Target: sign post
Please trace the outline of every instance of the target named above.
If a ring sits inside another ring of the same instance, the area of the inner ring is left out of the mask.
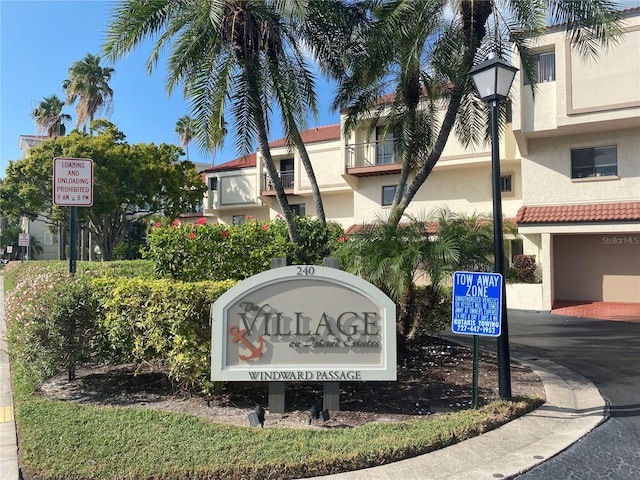
[[[70,224],[69,272],[72,277],[76,272],[77,227],[77,215],[76,206],[92,206],[93,202],[93,160],[84,158],[73,158],[55,157],[53,161],[53,204],[59,206],[70,206]]]
[[[472,395],[473,408],[477,408],[478,388],[478,336],[487,336],[498,337],[501,333],[502,303],[502,285],[503,279],[501,274],[495,273],[469,272],[460,271],[453,274],[453,282],[452,333],[473,335],[473,372]]]

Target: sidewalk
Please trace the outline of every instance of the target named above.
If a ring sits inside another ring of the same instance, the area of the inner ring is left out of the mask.
[[[406,480],[490,480],[511,478],[528,470],[561,452],[593,429],[605,419],[606,407],[604,400],[591,382],[571,370],[549,361],[533,358],[516,358],[521,363],[528,366],[538,374],[544,384],[547,400],[543,406],[534,411],[499,428],[449,447],[417,457],[373,468],[316,478],[320,480],[378,480],[395,478]]]
[[[19,479],[18,459],[17,450],[17,441],[13,411],[13,400],[11,387],[9,360],[6,350],[5,334],[6,330],[6,326],[4,314],[4,295],[3,276],[0,274],[0,480],[15,480]]]

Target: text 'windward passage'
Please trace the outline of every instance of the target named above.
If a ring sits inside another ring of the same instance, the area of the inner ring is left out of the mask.
[[[248,371],[249,379],[253,381],[353,381],[362,379],[361,372],[356,370],[305,370],[301,371]]]

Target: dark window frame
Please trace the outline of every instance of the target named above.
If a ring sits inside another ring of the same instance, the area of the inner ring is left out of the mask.
[[[513,173],[505,173],[500,175],[500,188],[502,194],[514,194],[513,185]]]
[[[552,82],[556,81],[557,73],[555,51],[549,51],[547,52],[541,52],[533,56],[533,59],[536,66],[536,83],[545,83]],[[542,65],[545,67],[553,66],[552,75],[551,79],[548,74],[540,81],[540,73],[543,67],[541,67],[541,61],[545,62],[544,58],[553,55],[553,60],[550,64],[548,60],[546,66],[543,62]],[[530,85],[531,81],[527,74],[523,68],[523,85]]]
[[[383,185],[381,191],[381,205],[384,206],[391,206],[393,202],[393,200],[397,191],[397,185]],[[385,195],[385,190],[387,190],[387,192],[392,192],[390,197],[390,201],[389,202],[389,197]]]
[[[304,203],[300,203],[298,204],[290,204],[290,208],[292,213],[301,218],[305,216],[306,214],[306,204]]]
[[[618,177],[618,169],[617,145],[606,145],[606,146],[575,148],[571,149],[571,179],[580,179],[602,177]]]

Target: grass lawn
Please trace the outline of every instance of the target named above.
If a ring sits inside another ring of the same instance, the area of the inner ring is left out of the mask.
[[[264,429],[216,424],[196,416],[145,409],[86,406],[42,398],[23,389],[18,385],[16,417],[18,424],[22,465],[28,474],[41,479],[110,479],[133,478],[158,479],[284,479],[318,475],[373,466],[435,450],[493,428],[534,408],[537,402],[524,399],[512,402],[499,401],[477,410],[468,410],[429,419],[397,423],[371,423],[355,428],[321,428],[305,429],[271,428]]]

